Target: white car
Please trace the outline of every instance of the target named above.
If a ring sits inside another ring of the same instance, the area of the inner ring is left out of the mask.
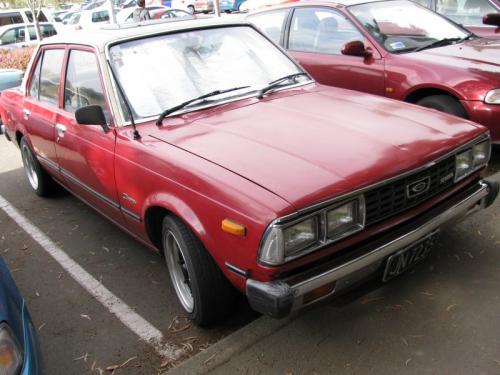
[[[171,3],[171,7],[177,9],[185,10],[192,14],[195,12],[195,0],[172,0]]]
[[[35,44],[38,42],[33,24],[13,24],[0,27],[0,49],[14,49]],[[57,34],[57,30],[52,23],[43,22],[39,23],[42,38],[46,38]]]
[[[22,9],[18,9],[0,10],[0,26],[4,26],[6,25],[26,23],[27,24],[33,22],[33,16],[31,10],[27,8]],[[43,10],[41,10],[38,19],[41,22],[47,22],[48,20],[47,16],[45,15]]]
[[[110,19],[109,9],[107,4],[105,5],[91,10],[87,10],[74,13],[68,22],[67,25],[74,28],[76,30],[94,30],[99,28],[103,25],[109,23]],[[119,12],[119,9],[115,9],[115,14]]]
[[[118,23],[122,23],[133,22],[133,13],[136,8],[137,7],[129,7],[119,11],[116,15],[116,22]],[[152,19],[152,12],[157,10],[164,9],[168,9],[170,8],[160,5],[154,5],[150,6],[146,6],[146,8],[149,12]]]

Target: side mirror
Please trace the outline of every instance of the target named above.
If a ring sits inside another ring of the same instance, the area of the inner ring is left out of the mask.
[[[490,14],[486,14],[483,18],[483,24],[496,26],[499,27],[500,27],[500,13],[494,13]]]
[[[343,45],[341,52],[343,55],[356,56],[364,57],[366,58],[372,56],[372,51],[366,48],[363,42],[359,41],[350,41]]]
[[[109,129],[102,107],[97,105],[90,105],[88,106],[82,107],[76,110],[75,114],[75,118],[78,124],[83,125],[100,125],[106,133]]]

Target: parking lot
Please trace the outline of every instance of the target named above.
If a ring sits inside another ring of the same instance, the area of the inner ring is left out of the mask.
[[[156,374],[173,366],[242,327],[257,317],[242,298],[239,310],[232,319],[217,328],[205,330],[194,327],[184,318],[164,266],[162,257],[149,251],[68,193],[62,192],[52,199],[41,199],[33,194],[25,181],[18,150],[2,138],[0,144],[0,196],[21,216],[29,220],[35,226],[27,231],[6,215],[5,210],[0,210],[0,223],[2,230],[0,241],[0,252],[7,262],[19,287],[27,302],[38,331],[47,374],[61,374],[104,373],[108,371],[123,374]],[[161,343],[146,343],[138,338],[113,309],[113,303],[104,303],[94,296],[100,292],[89,293],[71,276],[69,271],[47,252],[47,246],[52,246],[65,253],[85,271],[87,276],[96,279],[110,295],[117,297],[129,316],[135,316],[144,320],[131,322],[137,326],[145,325],[160,332]],[[500,153],[496,149],[488,172],[492,173],[500,169]],[[45,234],[50,242],[41,245],[32,238],[37,238],[37,231]],[[472,258],[481,254],[479,249],[476,253],[461,251],[458,257]],[[472,231],[481,234],[481,224],[475,221]],[[354,357],[347,353],[351,366],[356,366]],[[450,242],[454,235],[449,233],[443,237]],[[444,309],[452,310],[455,306],[450,302]],[[488,216],[495,217],[499,212],[489,211]],[[492,239],[493,247],[498,249],[498,242]],[[385,323],[398,325],[403,322],[391,321]],[[314,314],[321,314],[322,305]],[[489,365],[486,369],[500,369]],[[341,309],[336,314],[342,316]]]

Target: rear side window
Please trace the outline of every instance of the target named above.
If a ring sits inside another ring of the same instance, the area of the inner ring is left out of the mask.
[[[99,11],[97,12],[93,12],[92,15],[92,22],[102,22],[109,21],[109,15],[108,11]]]
[[[24,23],[23,19],[20,13],[18,12],[13,12],[9,13],[4,13],[0,14],[0,26],[10,25],[11,24]]]
[[[36,68],[34,69],[33,70],[33,74],[31,79],[29,91],[29,95],[33,98],[38,100],[39,99],[40,77],[40,71],[42,63],[42,58],[40,57],[37,62]]]
[[[46,22],[48,21],[46,17],[42,11],[39,12],[37,19],[38,17],[38,21],[42,22]],[[26,15],[29,21],[29,22],[33,22],[33,16],[32,12],[28,10],[27,12],[26,10]]]
[[[285,20],[289,12],[288,8],[282,10],[274,11],[256,15],[248,17],[247,19],[259,28],[273,41],[278,44],[280,44],[280,41],[283,28],[284,28]]]
[[[58,92],[60,83],[60,77],[61,69],[64,57],[64,50],[60,49],[49,49],[44,52],[42,62],[40,73],[39,95],[38,99],[42,102],[55,106],[58,106],[59,100],[59,96]]]
[[[46,38],[58,34],[53,26],[49,24],[50,25],[40,25],[40,32],[43,38]],[[34,26],[28,26],[29,36],[30,36],[30,40],[36,40],[36,35]]]
[[[107,119],[109,118],[103,89],[101,83],[97,60],[94,53],[86,51],[72,50],[69,56],[64,93],[64,109],[69,112],[73,113],[79,108],[90,105],[99,105],[103,110]]]

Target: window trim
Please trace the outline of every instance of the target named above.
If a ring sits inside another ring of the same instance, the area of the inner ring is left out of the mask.
[[[115,124],[114,113],[110,104],[109,99],[108,91],[104,80],[103,79],[103,71],[101,68],[101,62],[97,53],[94,47],[89,46],[72,44],[73,45],[67,45],[65,60],[63,66],[63,84],[59,86],[62,93],[60,96],[60,110],[65,114],[73,117],[74,119],[75,114],[71,112],[65,110],[64,105],[64,94],[66,86],[66,79],[68,71],[69,64],[69,60],[72,50],[83,51],[91,53],[95,58],[98,71],[99,79],[103,91],[104,101],[107,108],[102,108],[107,110],[110,115],[108,127],[116,127]]]

